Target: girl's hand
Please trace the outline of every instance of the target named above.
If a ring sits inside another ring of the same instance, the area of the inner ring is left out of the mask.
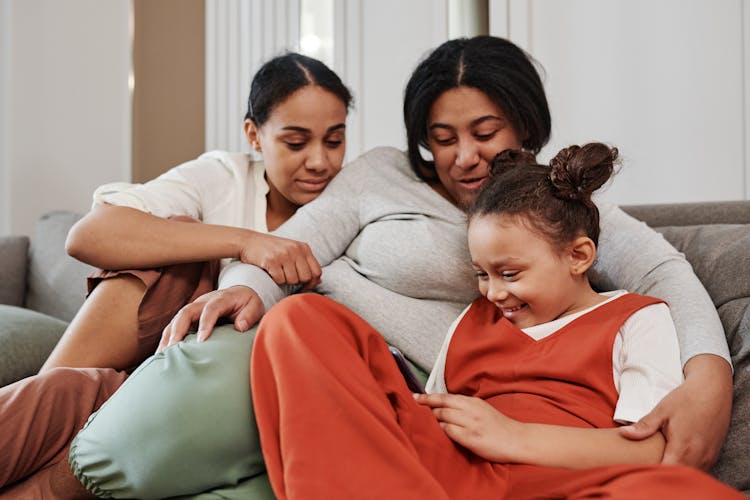
[[[249,287],[241,286],[235,286],[225,289],[212,291],[201,296],[191,303],[184,306],[175,316],[163,331],[160,343],[156,352],[160,352],[165,348],[183,340],[192,324],[196,322],[199,323],[197,335],[199,341],[205,340],[211,333],[218,319],[222,317],[227,317],[233,321],[235,329],[241,332],[247,330],[258,321],[264,312],[264,306],[258,294]]]
[[[300,242],[276,236],[252,231],[250,237],[242,243],[239,253],[239,258],[242,262],[264,268],[277,284],[304,285],[303,290],[311,290],[320,283],[321,267],[307,244]]]
[[[450,438],[473,452],[477,455],[491,462],[512,462],[517,439],[516,439],[523,424],[504,415],[482,399],[460,395],[448,394],[415,394],[415,401],[431,408],[440,425]]]
[[[728,429],[732,402],[732,374],[728,363],[718,356],[706,354],[693,357],[685,367],[686,381],[664,397],[651,412],[633,425],[621,427],[620,432],[624,437],[634,440],[642,440],[661,430],[666,439],[666,448],[661,463],[688,465],[708,471],[716,461]]]

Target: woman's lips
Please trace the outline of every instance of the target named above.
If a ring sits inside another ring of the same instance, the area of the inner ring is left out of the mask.
[[[311,180],[299,179],[296,182],[297,184],[302,190],[310,192],[319,192],[323,190],[327,185],[330,179],[326,178],[324,179]]]
[[[483,186],[487,179],[487,175],[483,177],[477,178],[463,179],[458,181],[460,185],[467,189],[472,190],[472,191],[477,190]]]

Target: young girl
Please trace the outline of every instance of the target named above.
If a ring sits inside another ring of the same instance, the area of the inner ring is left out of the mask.
[[[506,151],[494,161],[491,176],[469,213],[469,247],[483,297],[474,301],[456,321],[428,384],[430,389],[446,388],[451,394],[411,395],[380,334],[353,313],[328,299],[308,294],[285,299],[267,314],[260,326],[251,363],[252,394],[264,457],[273,489],[278,498],[454,498],[656,498],[669,495],[684,498],[743,498],[740,494],[702,472],[686,467],[658,465],[665,446],[661,434],[635,443],[620,436],[616,423],[637,420],[681,381],[679,352],[669,312],[661,300],[620,291],[600,294],[592,290],[585,273],[595,259],[600,217],[590,195],[610,177],[618,152],[599,143],[562,150],[548,166],[536,165],[531,154]]]
[[[126,374],[115,370],[72,367],[130,367],[155,350],[164,326],[187,300],[213,288],[206,260],[234,257],[261,263],[279,282],[315,281],[321,271],[306,245],[266,234],[288,219],[298,208],[316,198],[341,169],[345,147],[345,120],[352,96],[335,73],[318,60],[290,52],[266,62],[253,78],[244,125],[248,143],[263,156],[263,161],[255,161],[248,154],[213,152],[177,167],[145,185],[107,185],[96,192],[94,209],[73,229],[68,241],[69,251],[78,258],[108,269],[151,268],[100,273],[98,284],[40,374],[0,388],[0,498],[78,498],[90,496],[73,476],[66,460],[71,439],[87,420],[124,382]],[[221,371],[226,359],[204,357],[201,362],[201,374],[225,386]],[[171,215],[186,215],[203,223],[166,219]],[[169,364],[162,356],[151,365]]]

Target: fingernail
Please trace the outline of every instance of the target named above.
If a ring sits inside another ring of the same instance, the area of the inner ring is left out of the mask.
[[[248,321],[243,320],[239,321],[237,326],[240,332],[243,332],[247,330],[248,328],[248,326],[247,322]]]

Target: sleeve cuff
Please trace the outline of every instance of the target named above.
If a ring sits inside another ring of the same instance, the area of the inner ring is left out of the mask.
[[[224,268],[221,273],[219,278],[218,289],[224,289],[234,286],[245,286],[251,288],[258,294],[264,305],[265,311],[267,311],[276,303],[286,296],[285,291],[275,283],[271,277],[261,268],[249,264],[245,264],[240,261],[233,261]]]

